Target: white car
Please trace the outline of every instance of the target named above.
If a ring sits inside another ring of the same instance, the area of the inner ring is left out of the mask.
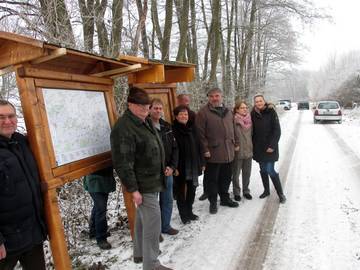
[[[278,108],[280,108],[284,110],[290,110],[291,108],[291,103],[289,101],[281,100],[276,104],[277,109]]]
[[[342,113],[341,108],[338,102],[336,101],[320,101],[319,103],[318,101],[316,108],[314,112],[314,122],[315,124],[321,121],[337,121],[340,125],[342,122]]]

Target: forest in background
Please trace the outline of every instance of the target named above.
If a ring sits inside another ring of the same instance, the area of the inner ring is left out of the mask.
[[[192,93],[194,109],[198,108],[208,88],[218,86],[224,90],[225,102],[231,106],[235,97],[248,98],[257,92],[272,88],[269,77],[284,80],[295,64],[300,62],[303,45],[299,43],[299,33],[294,26],[294,21],[298,25],[311,25],[315,20],[328,18],[324,11],[314,6],[313,2],[308,0],[211,0],[62,0],[0,0],[0,30],[22,34],[64,46],[115,58],[120,54],[139,56],[164,60],[188,62],[196,64],[196,78],[194,82],[179,87],[180,91]],[[123,97],[126,92],[126,81],[122,80],[118,85],[116,95],[119,107],[123,104]]]

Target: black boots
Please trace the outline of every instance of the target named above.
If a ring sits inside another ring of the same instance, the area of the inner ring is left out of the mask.
[[[271,179],[277,193],[278,194],[280,203],[284,203],[286,202],[286,198],[283,192],[282,185],[279,176],[278,172],[275,176],[271,176]],[[269,177],[267,173],[264,173],[260,172],[264,188],[264,192],[258,197],[262,199],[265,198],[270,195],[269,181]]]
[[[286,198],[283,192],[281,181],[280,182],[279,174],[275,174],[277,175],[271,177],[272,182],[279,197],[280,204],[281,203],[285,203],[286,199]]]
[[[258,197],[261,199],[265,198],[270,195],[269,181],[269,177],[267,173],[264,173],[260,171],[260,173],[264,189],[264,192]]]

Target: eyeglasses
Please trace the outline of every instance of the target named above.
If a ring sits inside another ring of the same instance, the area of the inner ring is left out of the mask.
[[[8,115],[0,115],[0,121],[6,121],[6,119],[9,119],[10,121],[14,121],[16,118],[17,117],[16,114],[10,114]]]

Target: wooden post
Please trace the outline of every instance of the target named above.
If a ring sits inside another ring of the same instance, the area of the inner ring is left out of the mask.
[[[68,252],[67,244],[65,240],[65,235],[62,222],[58,203],[57,194],[55,189],[51,189],[44,192],[44,204],[46,217],[48,228],[49,235],[52,254],[56,268],[62,270],[68,270],[72,269],[71,262]]]

